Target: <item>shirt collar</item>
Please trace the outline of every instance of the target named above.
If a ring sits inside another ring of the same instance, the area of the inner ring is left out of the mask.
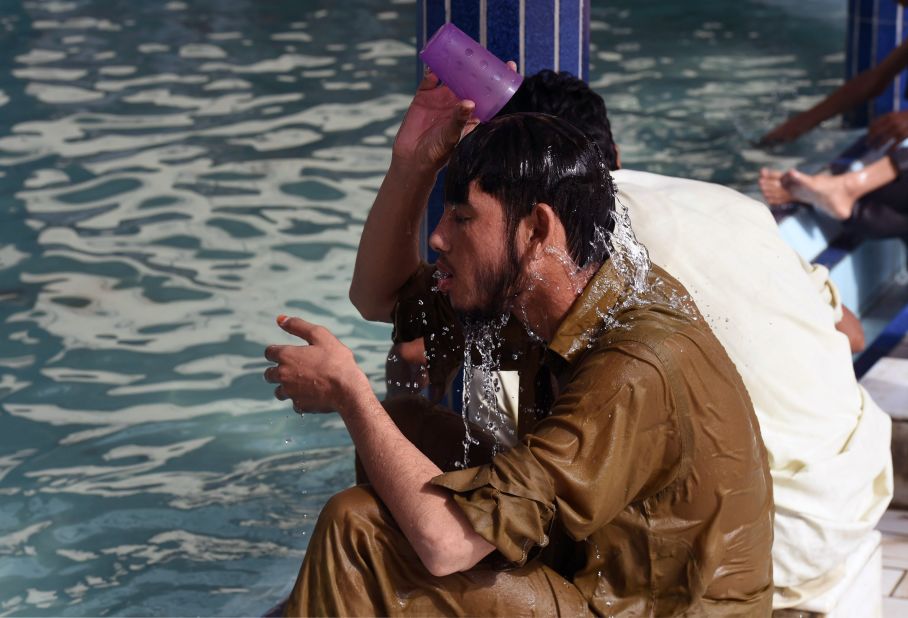
[[[628,284],[618,274],[611,259],[603,264],[571,306],[548,345],[548,349],[569,363],[573,363],[581,352],[588,348],[590,343],[596,340],[601,333],[604,318],[627,292]]]

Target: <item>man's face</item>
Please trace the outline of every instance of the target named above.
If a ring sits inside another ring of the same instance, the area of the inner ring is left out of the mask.
[[[510,310],[510,303],[521,287],[522,276],[513,242],[507,242],[507,228],[503,208],[497,199],[481,191],[474,182],[470,185],[467,203],[447,206],[441,220],[429,238],[429,245],[440,255],[436,266],[441,277],[438,281],[439,291],[448,294],[454,309],[468,318],[485,319],[499,316]]]

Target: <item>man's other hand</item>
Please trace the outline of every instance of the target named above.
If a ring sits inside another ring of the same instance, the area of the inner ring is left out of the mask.
[[[908,111],[900,111],[898,112],[891,112],[883,115],[873,121],[868,130],[868,142],[873,146],[880,147],[893,139],[896,144],[908,138]]]
[[[280,400],[292,399],[294,411],[300,412],[320,412],[340,410],[352,405],[357,393],[364,389],[372,393],[366,377],[356,363],[353,353],[325,328],[295,317],[278,316],[277,322],[283,330],[306,341],[309,345],[271,345],[266,348],[264,357],[277,364],[265,370],[264,375],[266,382],[278,385],[275,390],[275,397]]]

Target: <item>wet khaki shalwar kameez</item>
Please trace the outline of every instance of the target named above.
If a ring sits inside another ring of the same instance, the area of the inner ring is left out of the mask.
[[[682,286],[655,266],[640,305],[613,314],[615,322],[603,332],[603,320],[624,294],[613,267],[607,261],[574,304],[550,343],[545,361],[558,385],[551,414],[537,421],[516,447],[494,457],[490,464],[441,474],[432,483],[448,489],[476,531],[498,549],[470,571],[437,578],[427,572],[388,512],[368,486],[358,486],[332,497],[320,516],[287,608],[288,615],[488,615],[769,616],[771,609],[772,494],[765,452],[749,398],[729,358],[692,306],[683,312],[671,307],[667,299],[687,296]]]

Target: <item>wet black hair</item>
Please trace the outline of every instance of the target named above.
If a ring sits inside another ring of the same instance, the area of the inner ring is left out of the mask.
[[[556,72],[546,69],[524,79],[518,90],[502,110],[498,112],[498,116],[523,112],[535,112],[553,115],[566,120],[582,131],[600,147],[610,171],[618,169],[617,149],[612,134],[606,106],[602,97],[591,89],[584,81],[567,72]]]
[[[598,146],[567,121],[545,114],[522,113],[503,116],[481,124],[463,139],[454,151],[447,170],[445,184],[445,201],[451,204],[467,203],[470,182],[476,181],[479,189],[497,199],[504,207],[508,248],[513,249],[514,237],[518,223],[531,213],[536,204],[542,202],[550,205],[566,230],[569,255],[579,268],[601,263],[608,257],[608,250],[601,238],[602,232],[611,232],[614,226],[615,188]]]

